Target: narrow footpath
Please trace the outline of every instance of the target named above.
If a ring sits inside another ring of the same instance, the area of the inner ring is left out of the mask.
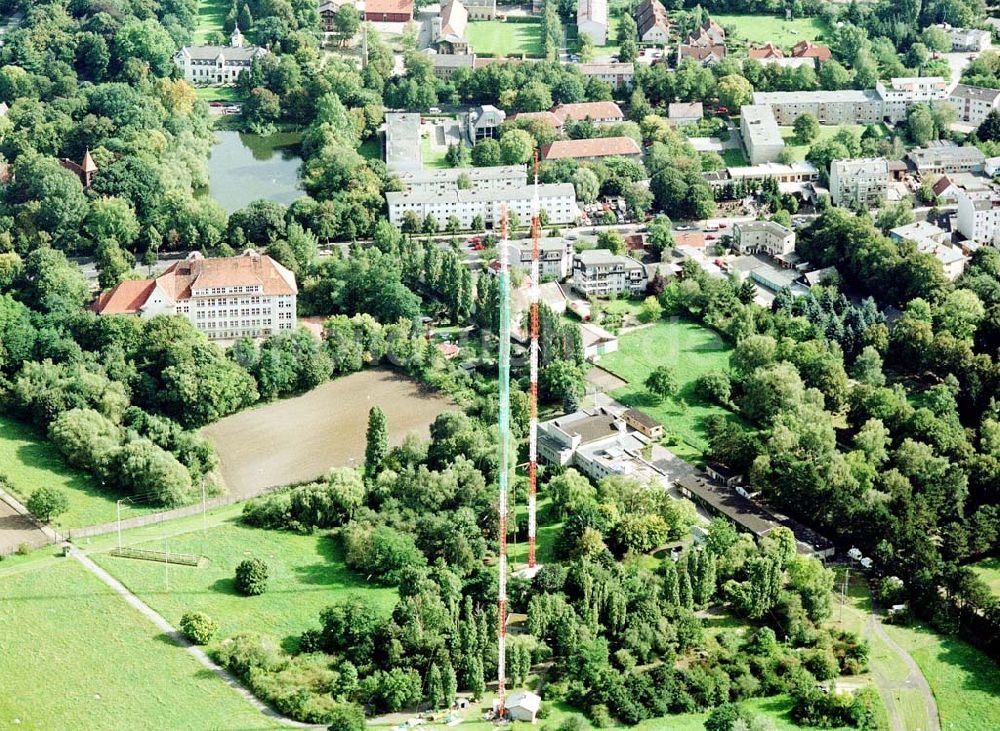
[[[885,630],[880,617],[874,609],[866,624],[867,632],[875,635],[891,650],[902,659],[909,670],[909,675],[901,682],[894,682],[881,677],[876,673],[874,679],[886,706],[891,731],[940,731],[940,723],[935,698],[921,670],[910,654],[893,640]],[[925,730],[906,729],[893,699],[892,691],[900,688],[915,689],[919,691],[924,703],[929,724],[929,728]]]
[[[199,647],[193,644],[161,615],[149,606],[77,548],[73,545],[68,552],[89,571],[124,599],[171,639],[195,658],[201,665],[210,670],[244,698],[249,703],[266,716],[291,727],[322,729],[326,726],[301,723],[280,714],[262,702],[231,673],[216,663]]]

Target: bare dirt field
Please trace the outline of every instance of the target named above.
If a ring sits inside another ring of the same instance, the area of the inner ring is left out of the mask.
[[[429,435],[429,426],[439,413],[458,408],[441,396],[425,389],[417,382],[386,369],[359,372],[327,383],[303,395],[230,416],[206,428],[204,432],[215,445],[220,459],[222,475],[230,494],[251,496],[267,488],[311,480],[335,466],[362,464],[364,458],[368,412],[376,404],[386,413],[390,445],[399,445],[407,434],[416,433],[425,438]]]
[[[4,501],[0,499],[0,556],[13,551],[24,542],[33,547],[41,546],[49,542],[46,535],[28,518],[18,513]]]

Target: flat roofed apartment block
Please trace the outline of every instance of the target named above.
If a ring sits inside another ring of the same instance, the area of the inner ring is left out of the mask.
[[[296,327],[297,284],[293,273],[267,255],[248,250],[239,256],[223,258],[206,258],[195,251],[182,261],[173,264],[154,280],[126,280],[100,295],[91,308],[100,315],[124,314],[150,318],[163,314],[184,316],[211,339],[225,340],[243,337],[263,337]]]

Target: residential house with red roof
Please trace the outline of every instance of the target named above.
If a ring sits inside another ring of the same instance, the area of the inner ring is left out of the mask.
[[[159,276],[150,280],[126,280],[100,295],[91,308],[100,315],[124,314],[149,318],[159,315],[182,315],[212,340],[229,340],[241,337],[261,337],[296,328],[297,286],[294,274],[271,257],[248,250],[239,256],[222,258],[206,258],[194,251],[184,260],[173,264]]]
[[[832,55],[831,49],[825,46],[815,44],[808,40],[803,40],[792,46],[792,56],[799,58],[814,58],[817,62],[821,63],[831,59]]]
[[[627,157],[637,159],[641,158],[642,152],[638,144],[630,137],[619,136],[619,137],[604,137],[570,140],[557,140],[542,147],[542,159],[547,160],[566,159],[589,160],[598,160],[605,157]]]

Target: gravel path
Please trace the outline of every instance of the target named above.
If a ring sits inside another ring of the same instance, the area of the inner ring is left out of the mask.
[[[935,698],[921,670],[910,654],[890,637],[884,628],[880,617],[873,612],[866,625],[868,632],[874,634],[899,656],[910,671],[908,676],[903,682],[893,682],[874,674],[876,684],[884,700],[891,731],[919,731],[914,729],[906,729],[892,695],[893,689],[906,688],[916,688],[923,698],[930,727],[921,731],[940,731],[940,723]]]

